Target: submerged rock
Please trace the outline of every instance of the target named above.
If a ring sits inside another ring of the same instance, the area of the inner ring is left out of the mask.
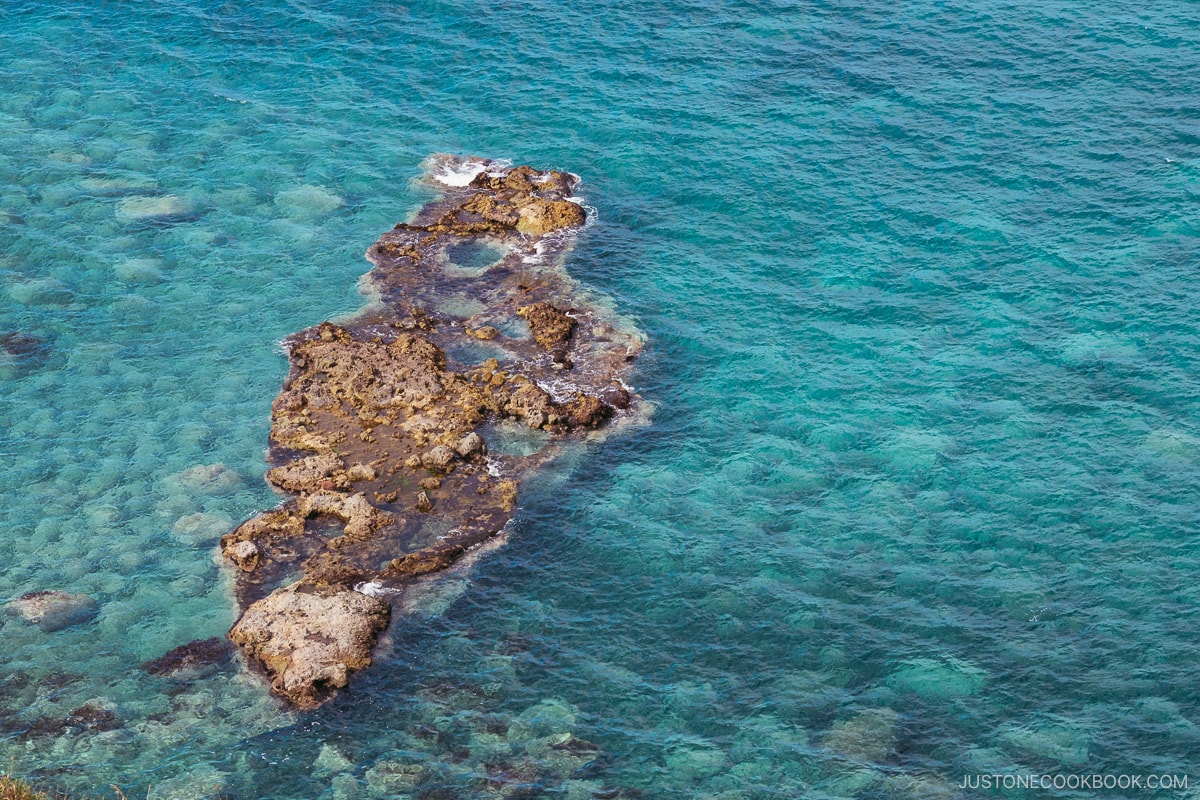
[[[53,632],[94,619],[100,606],[89,595],[54,591],[35,591],[26,594],[6,604],[5,609],[11,615],[19,617],[46,632]]]
[[[899,715],[890,709],[880,708],[861,711],[850,718],[834,725],[824,739],[824,746],[831,751],[851,758],[875,762],[881,762],[893,751],[896,738],[896,731]]]
[[[115,730],[121,727],[122,723],[115,713],[108,709],[88,703],[71,711],[68,717],[68,726],[99,732]]]
[[[216,494],[226,494],[243,487],[243,481],[239,475],[224,464],[217,463],[208,465],[199,465],[169,476],[166,480],[167,487],[189,493]]]
[[[0,378],[12,378],[44,365],[49,356],[50,344],[46,339],[35,335],[19,332],[0,333]]]
[[[176,539],[185,544],[191,545],[209,543],[214,542],[227,532],[234,521],[232,517],[222,512],[200,512],[183,516],[177,520],[172,529],[172,533]]]
[[[894,688],[911,692],[919,696],[930,698],[951,698],[971,696],[981,691],[986,682],[986,673],[981,669],[955,658],[938,659],[920,658],[906,662],[888,677],[888,684]]]
[[[130,197],[117,204],[116,218],[122,222],[169,222],[186,221],[194,218],[197,214],[196,208],[189,201],[182,197],[170,194],[157,196],[140,196]]]
[[[218,671],[231,660],[233,650],[229,640],[222,638],[211,638],[190,642],[175,648],[155,659],[145,662],[142,666],[147,673],[172,679],[189,681],[208,676]]]
[[[11,285],[8,289],[8,294],[11,299],[23,305],[34,306],[65,306],[71,303],[73,299],[73,293],[65,284],[53,278],[46,277],[28,279]]]
[[[244,522],[221,539],[221,552],[237,570],[237,595],[243,614],[229,635],[269,677],[274,691],[304,709],[321,704],[370,662],[370,649],[388,617],[388,599],[431,593],[426,582],[500,537],[514,510],[521,480],[572,442],[619,417],[636,420],[637,397],[629,390],[616,394],[642,341],[636,333],[620,330],[610,311],[580,298],[560,265],[586,212],[570,198],[577,179],[570,174],[439,156],[432,167],[449,176],[445,195],[381,237],[366,253],[374,268],[366,278],[367,290],[379,299],[357,319],[338,325],[326,321],[286,340],[291,370],[272,406],[268,483],[295,497]],[[547,437],[547,445],[528,455],[490,454],[486,436],[503,420],[515,420]],[[456,270],[448,253],[468,245],[503,254],[485,270]],[[175,485],[211,492],[224,487],[223,473],[201,466],[174,477]],[[527,325],[533,335],[508,339],[481,363],[459,362],[481,352],[479,342]],[[298,191],[281,197],[287,204],[331,210],[333,200],[315,191]]]

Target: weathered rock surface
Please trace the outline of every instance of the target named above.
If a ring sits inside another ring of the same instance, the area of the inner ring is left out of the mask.
[[[268,483],[293,497],[279,507],[249,519],[221,538],[221,552],[237,571],[237,595],[243,614],[229,635],[270,679],[274,691],[300,707],[311,709],[346,684],[349,674],[370,664],[370,648],[387,620],[388,602],[353,590],[369,585],[373,595],[398,598],[497,536],[512,517],[521,479],[567,446],[618,417],[635,419],[636,396],[621,386],[642,339],[610,313],[580,297],[561,264],[587,214],[570,197],[578,178],[564,173],[442,156],[431,160],[431,176],[446,167],[457,177],[477,164],[475,179],[452,182],[443,196],[381,237],[366,253],[374,266],[365,283],[378,300],[353,321],[338,325],[326,321],[286,340],[291,370],[272,406]],[[550,443],[531,456],[492,455],[487,438],[501,420],[518,420]],[[450,249],[466,244],[505,253],[481,271],[448,270]],[[176,484],[213,491],[224,482],[206,466],[175,477]]]
[[[6,604],[5,609],[11,615],[19,617],[29,623],[36,625],[45,632],[51,632],[89,621],[96,616],[99,607],[95,600],[88,595],[58,591],[35,591],[26,594]]]
[[[230,632],[230,638],[263,665],[273,682],[273,689],[301,708],[313,708],[321,704],[334,690],[346,686],[351,672],[365,668],[371,663],[371,650],[379,633],[387,626],[391,609],[387,602],[352,590],[320,592],[298,584],[275,592],[250,606]]]

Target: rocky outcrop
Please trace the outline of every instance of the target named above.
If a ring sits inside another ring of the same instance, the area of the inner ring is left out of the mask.
[[[230,638],[263,666],[271,677],[273,689],[301,709],[314,708],[326,700],[336,689],[346,686],[351,672],[365,668],[371,663],[371,651],[379,632],[385,628],[391,615],[388,602],[351,590],[320,591],[298,584],[275,592],[250,606],[230,632]]]
[[[465,555],[497,536],[512,517],[522,479],[565,447],[618,418],[634,419],[637,397],[619,386],[642,342],[636,332],[623,329],[611,313],[580,298],[561,264],[587,214],[570,196],[578,179],[570,174],[438,156],[430,162],[431,178],[447,167],[456,175],[477,166],[474,180],[445,187],[445,195],[381,237],[366,253],[373,266],[366,283],[379,300],[348,324],[321,323],[286,340],[291,370],[272,406],[268,483],[292,496],[279,507],[249,519],[221,538],[221,552],[234,568],[242,615],[229,635],[268,677],[275,692],[301,708],[312,708],[346,685],[349,674],[370,664],[371,645],[387,620],[388,603],[379,597],[401,598],[410,587],[462,561]],[[548,434],[549,444],[533,456],[496,454],[488,438],[500,420],[513,420]],[[465,243],[499,249],[505,255],[481,271],[452,269],[453,249]],[[176,477],[177,483],[217,483],[216,470],[205,466]],[[370,585],[372,597],[354,590]]]

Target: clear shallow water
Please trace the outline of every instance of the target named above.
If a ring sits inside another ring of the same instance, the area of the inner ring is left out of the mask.
[[[965,772],[1189,772],[1200,746],[1195,690],[1200,442],[1195,321],[1200,139],[1195,6],[1171,1],[1137,13],[1115,4],[679,4],[600,6],[261,2],[253,11],[215,3],[89,6],[20,2],[0,8],[0,331],[22,330],[53,341],[44,365],[4,372],[0,422],[6,501],[0,505],[0,596],[53,587],[89,592],[103,603],[96,624],[48,634],[5,619],[2,757],[18,771],[72,788],[183,799],[218,781],[235,798],[404,796],[394,763],[422,763],[417,795],[499,797],[483,778],[530,759],[546,763],[544,737],[567,730],[603,746],[606,757],[546,793],[571,798],[622,786],[655,798],[950,797]],[[135,668],[173,646],[227,630],[233,608],[204,536],[173,532],[181,516],[237,519],[272,501],[261,479],[269,406],[286,368],[276,342],[289,332],[356,308],[364,247],[425,197],[409,180],[433,151],[467,151],[579,172],[599,216],[574,253],[571,272],[633,314],[651,337],[638,388],[660,406],[653,426],[602,447],[529,497],[510,543],[394,629],[394,649],[340,702],[297,720],[281,713],[253,681],[225,676],[174,687]],[[89,700],[117,711],[123,728],[28,736],[37,719],[60,719]],[[206,487],[168,479],[183,469],[221,462],[239,477]],[[138,197],[178,196],[170,223],[137,223]]]

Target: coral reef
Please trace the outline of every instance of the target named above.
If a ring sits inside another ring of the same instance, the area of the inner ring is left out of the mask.
[[[429,576],[447,569],[503,531],[513,514],[521,482],[571,442],[583,440],[617,418],[636,419],[636,398],[622,380],[641,346],[641,337],[580,291],[561,266],[587,213],[570,196],[578,179],[569,174],[440,155],[431,159],[429,181],[445,170],[456,176],[475,173],[467,185],[449,181],[442,196],[381,237],[366,253],[374,267],[366,279],[377,299],[349,323],[321,323],[286,340],[291,370],[272,406],[268,483],[293,498],[242,523],[221,539],[221,552],[236,569],[237,598],[243,613],[229,635],[270,679],[273,690],[299,708],[314,708],[347,684],[350,673],[369,666],[371,648],[388,621],[390,604]],[[512,419],[547,438],[541,450],[521,457],[491,451],[495,422]],[[453,259],[464,243],[494,250],[500,257],[482,270],[454,269]],[[178,483],[218,484],[229,477],[210,466],[174,477]]]

